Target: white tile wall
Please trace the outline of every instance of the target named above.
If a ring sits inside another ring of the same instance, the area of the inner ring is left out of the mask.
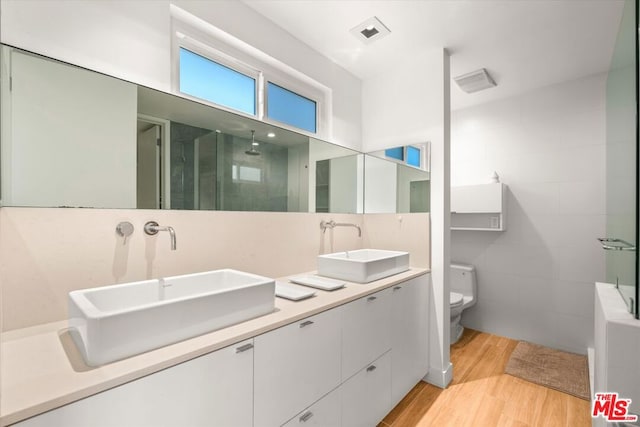
[[[595,238],[605,235],[605,91],[606,75],[602,74],[553,86],[520,96],[454,112],[452,119],[452,185],[487,183],[494,169],[509,187],[508,197],[507,232],[452,231],[452,260],[474,264],[477,268],[479,302],[464,313],[463,324],[469,327],[584,354],[593,340],[593,312],[594,282],[605,280],[604,254]]]

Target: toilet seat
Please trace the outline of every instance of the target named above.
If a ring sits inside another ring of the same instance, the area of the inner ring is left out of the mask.
[[[450,292],[450,307],[454,308],[459,306],[463,304],[464,302],[464,297],[462,294],[454,292]]]

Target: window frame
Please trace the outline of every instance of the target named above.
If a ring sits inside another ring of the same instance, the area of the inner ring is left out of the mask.
[[[172,93],[214,107],[311,137],[330,140],[332,128],[332,90],[309,76],[229,34],[172,4],[171,6],[171,85]],[[252,115],[179,92],[179,50],[181,46],[195,53],[248,76],[257,75],[256,84],[256,115]],[[267,84],[270,82],[316,103],[316,131],[312,132],[269,118],[266,109]]]
[[[418,143],[386,148],[380,151],[384,155],[384,159],[399,164],[404,165],[408,167],[425,171],[430,173],[430,142],[423,143]],[[408,148],[410,147],[419,151],[420,166],[416,166],[408,163]],[[386,151],[393,148],[397,149],[402,148],[403,154],[403,160],[400,160],[394,157],[387,156]]]
[[[196,41],[188,37],[181,38],[178,34],[177,37],[181,40],[177,43],[175,55],[176,59],[175,70],[172,77],[174,92],[180,96],[191,100],[205,104],[247,117],[254,118],[259,118],[261,112],[260,89],[263,79],[263,73],[260,71],[212,47]],[[206,59],[230,69],[254,80],[254,108],[255,114],[250,114],[244,111],[240,110],[183,92],[180,89],[180,49],[185,49]]]

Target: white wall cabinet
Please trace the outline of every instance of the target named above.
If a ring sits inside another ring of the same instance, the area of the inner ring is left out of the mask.
[[[391,352],[386,352],[384,355],[373,361],[344,383],[341,388],[342,400],[342,425],[346,427],[367,427],[376,426],[392,408],[391,401]]]
[[[366,364],[371,362],[390,349],[390,288],[359,299],[343,306],[342,317],[342,377],[343,381],[360,371]]]
[[[392,350],[391,359],[392,382],[391,387],[391,402],[393,407],[400,402],[407,392],[419,382],[428,372],[428,358],[429,342],[428,338],[429,324],[428,308],[429,304],[429,293],[424,276],[412,279],[394,286],[391,290],[391,346]]]
[[[506,192],[507,186],[501,183],[486,184],[451,187],[451,230],[475,230],[502,231],[506,230]]]
[[[255,338],[254,386],[255,390],[254,412],[255,426],[263,427],[283,425],[303,408],[308,407],[340,384],[340,317],[341,307],[305,319],[264,334]]]
[[[172,427],[178,426],[207,427],[214,425],[229,427],[245,427],[253,425],[253,340],[248,340],[197,358],[84,399],[15,424],[20,427]]]

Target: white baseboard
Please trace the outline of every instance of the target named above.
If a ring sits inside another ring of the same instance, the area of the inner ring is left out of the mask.
[[[453,374],[453,366],[450,362],[446,370],[442,371],[433,367],[429,371],[423,380],[430,384],[434,385],[440,388],[445,388],[449,385],[452,380]]]

